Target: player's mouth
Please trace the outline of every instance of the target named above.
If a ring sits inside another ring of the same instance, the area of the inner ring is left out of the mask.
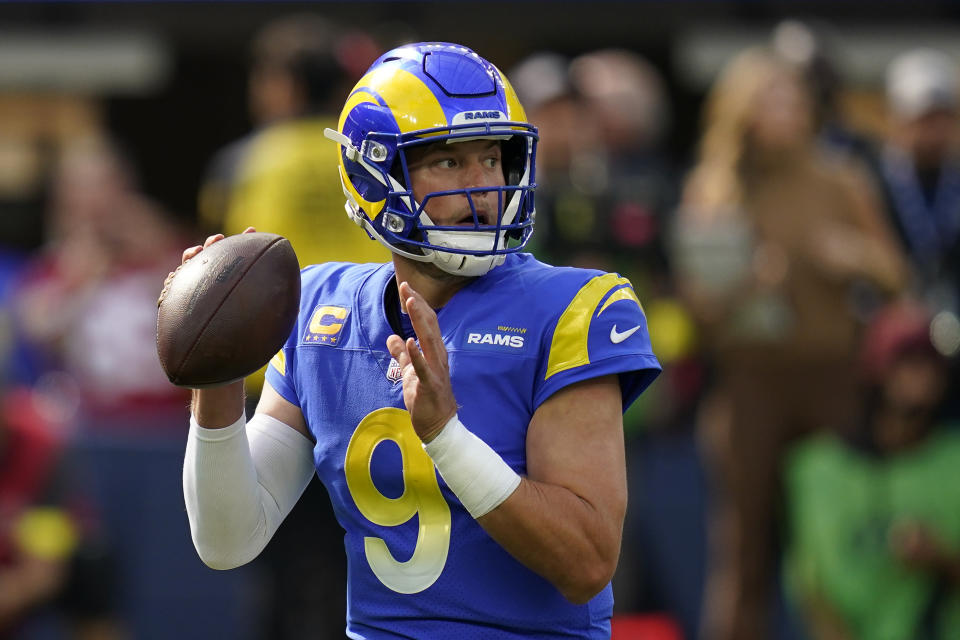
[[[476,217],[476,222],[472,213],[468,212],[460,219],[455,224],[455,226],[473,226],[476,224],[480,226],[490,225],[492,216],[487,211],[478,211]]]

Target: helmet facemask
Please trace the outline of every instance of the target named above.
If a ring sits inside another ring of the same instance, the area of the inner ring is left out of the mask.
[[[341,144],[341,173],[349,214],[373,237],[398,254],[417,261],[430,262],[449,274],[479,276],[503,262],[506,254],[522,250],[529,239],[534,222],[534,171],[537,139],[536,128],[526,122],[524,112],[508,82],[496,68],[462,46],[422,42],[384,55],[358,84],[343,110],[339,131],[328,130],[328,136]],[[484,139],[495,140],[500,146],[500,165],[503,171],[503,183],[420,193],[421,201],[415,199],[410,174],[408,151],[431,144],[455,144]],[[451,198],[466,204],[463,218],[440,226],[425,212],[431,208],[436,215],[439,202]]]
[[[388,194],[383,223],[388,229],[399,228],[398,215],[405,225],[403,243],[425,257],[441,269],[450,273],[469,276],[481,275],[502,263],[506,254],[522,250],[532,232],[533,218],[533,188],[530,184],[531,169],[527,150],[535,145],[535,140],[519,135],[477,136],[471,131],[468,135],[454,133],[426,140],[416,140],[398,145],[398,156],[392,172],[401,188]],[[488,138],[493,139],[499,144],[504,183],[428,192],[418,203],[413,193],[407,152],[426,145],[453,144]],[[464,218],[443,225],[437,224],[427,212],[442,201],[453,198],[465,204]]]

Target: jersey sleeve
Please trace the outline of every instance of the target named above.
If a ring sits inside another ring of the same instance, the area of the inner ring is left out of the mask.
[[[285,399],[296,406],[301,407],[297,390],[295,371],[296,369],[298,339],[301,332],[303,309],[301,308],[298,321],[294,326],[284,345],[273,357],[267,365],[265,376],[265,381]],[[302,271],[302,280],[301,289],[308,285],[311,272],[316,271],[316,267],[308,267]]]
[[[296,406],[300,406],[293,375],[293,367],[296,357],[295,348],[287,343],[270,361],[266,373],[266,380],[282,397]]]
[[[582,285],[556,319],[552,331],[545,334],[540,368],[534,395],[534,407],[538,407],[548,398],[562,388],[579,381],[610,374],[619,374],[624,412],[658,375],[662,368],[652,350],[645,316],[639,300],[627,279],[613,273],[595,276]]]

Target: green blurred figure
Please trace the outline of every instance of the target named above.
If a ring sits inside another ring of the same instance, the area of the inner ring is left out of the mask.
[[[930,342],[930,316],[921,308],[897,305],[880,313],[865,335],[863,365],[866,383],[866,405],[861,429],[851,437],[821,435],[802,444],[788,459],[785,476],[789,522],[787,574],[790,593],[807,619],[811,638],[874,640],[910,638],[929,640],[960,638],[960,485],[955,480],[960,461],[960,432],[937,419],[947,391],[947,363]]]

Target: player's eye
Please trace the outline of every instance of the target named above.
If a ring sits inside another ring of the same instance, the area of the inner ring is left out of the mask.
[[[457,162],[454,158],[450,157],[442,158],[435,161],[434,164],[437,168],[446,169],[453,169],[458,166]]]
[[[500,160],[499,156],[490,156],[485,158],[483,162],[485,167],[491,169],[497,168],[500,164]]]

